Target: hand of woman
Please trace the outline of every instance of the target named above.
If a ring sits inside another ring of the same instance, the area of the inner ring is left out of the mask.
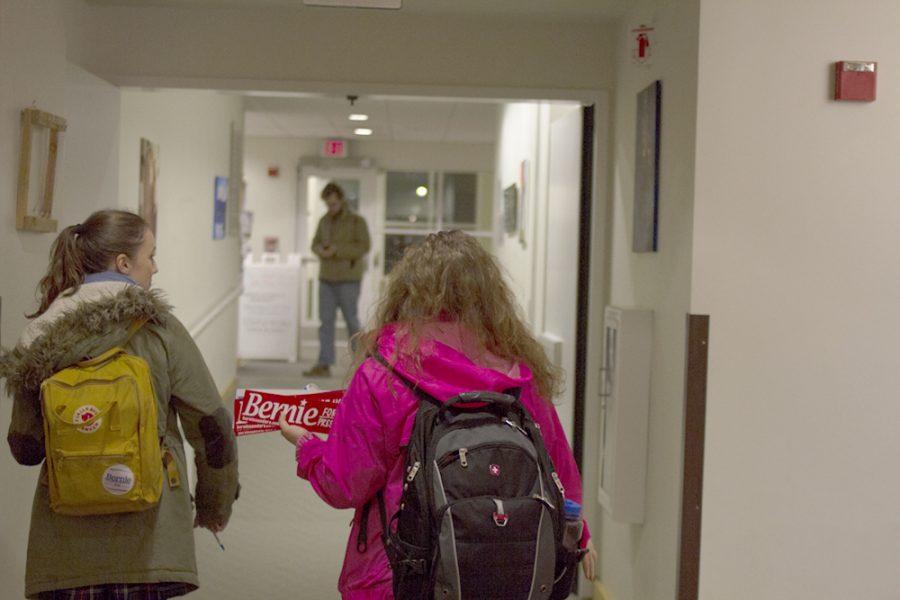
[[[581,561],[584,574],[587,579],[592,580],[596,577],[596,563],[598,556],[593,543],[593,540],[588,540],[586,547],[588,551]]]
[[[296,446],[297,440],[309,432],[305,428],[288,423],[283,411],[279,419],[279,424],[282,436],[293,445]]]
[[[223,531],[227,525],[228,520],[226,519],[223,521],[201,521],[200,515],[196,514],[194,521],[194,527],[198,529],[198,527],[207,529],[215,533]]]

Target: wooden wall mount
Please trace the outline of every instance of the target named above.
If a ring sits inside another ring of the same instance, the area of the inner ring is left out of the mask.
[[[27,108],[21,112],[22,134],[18,180],[16,222],[17,230],[50,233],[56,232],[58,224],[52,216],[56,166],[60,133],[66,130],[66,119],[34,108]],[[37,214],[29,214],[28,210],[33,134],[34,127],[43,127],[48,129],[50,133],[47,151],[47,169]]]
[[[684,440],[682,498],[681,533],[678,573],[678,591],[677,600],[697,600],[699,596],[700,552],[703,488],[703,476],[706,430],[707,385],[710,330],[710,315],[687,314],[687,323]]]

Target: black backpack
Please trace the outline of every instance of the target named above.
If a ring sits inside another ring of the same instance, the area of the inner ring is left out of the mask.
[[[382,540],[392,569],[394,597],[398,600],[441,599],[554,600],[567,598],[572,588],[577,564],[584,551],[563,548],[563,489],[539,430],[518,398],[519,387],[502,392],[468,391],[441,403],[391,368],[384,358],[376,354],[375,358],[416,393],[420,400],[407,450],[405,478],[399,511],[388,520],[381,491],[376,495],[383,528]],[[371,501],[362,511],[358,551],[366,551],[366,527]]]

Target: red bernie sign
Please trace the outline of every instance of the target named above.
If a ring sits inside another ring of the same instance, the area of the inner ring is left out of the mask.
[[[288,423],[300,426],[312,432],[327,434],[331,428],[336,410],[346,390],[337,390],[286,395],[254,390],[245,390],[242,396],[234,400],[234,432],[238,436],[276,431],[280,430],[279,421],[284,414]]]

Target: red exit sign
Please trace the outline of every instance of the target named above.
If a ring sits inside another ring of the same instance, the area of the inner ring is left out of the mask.
[[[347,140],[339,139],[329,139],[324,141],[323,152],[323,156],[329,158],[346,158],[348,154]]]

